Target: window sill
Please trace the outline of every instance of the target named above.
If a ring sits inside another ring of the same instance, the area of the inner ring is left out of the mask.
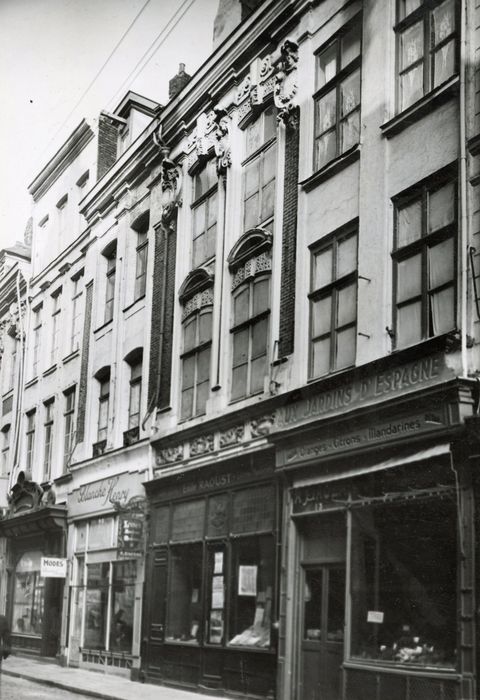
[[[123,313],[125,313],[127,312],[140,302],[143,300],[144,302],[145,300],[145,294],[143,294],[132,302],[132,303],[123,309]]]
[[[104,323],[100,326],[96,328],[93,332],[95,334],[96,334],[111,324],[113,324],[113,319],[110,319],[110,320]]]
[[[299,183],[304,190],[308,192],[331,177],[332,177],[346,168],[360,158],[360,145],[358,144],[348,151],[328,163],[307,179]]]
[[[2,396],[2,400],[5,400],[13,396],[13,388],[9,388]]]
[[[458,76],[454,76],[448,81],[426,95],[407,109],[397,115],[392,119],[380,126],[383,136],[390,138],[407,128],[438,107],[446,102],[458,92],[459,84],[459,80]]]
[[[56,371],[57,367],[57,363],[52,364],[49,368],[42,373],[42,377],[46,377],[52,374]]]
[[[38,382],[38,378],[37,376],[26,382],[24,389],[25,387],[25,389],[29,388],[34,385]]]
[[[63,364],[66,364],[75,358],[79,356],[79,348],[77,348],[77,349],[73,351],[65,357],[62,359]]]

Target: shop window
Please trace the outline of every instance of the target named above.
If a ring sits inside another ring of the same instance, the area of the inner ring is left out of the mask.
[[[111,612],[110,635],[109,649],[113,651],[131,653],[132,651],[132,642],[135,598],[136,563],[128,560],[121,562],[112,562]]]
[[[438,500],[366,508],[353,511],[351,591],[352,610],[351,657],[407,667],[451,668],[455,666],[457,642],[457,519],[455,501]]]
[[[234,646],[264,648],[270,646],[270,636],[272,613],[272,604],[274,569],[273,550],[273,538],[267,535],[252,537],[232,541],[232,556],[234,572],[229,634],[230,636],[229,645]]]
[[[420,186],[406,196],[395,200],[395,246],[393,254],[395,287],[395,347],[402,347],[416,343],[424,339],[451,331],[456,327],[456,292],[455,288],[456,270],[456,232],[457,222],[455,181],[438,181]]]
[[[202,614],[202,544],[188,544],[171,548],[170,559],[169,601],[175,601],[175,605],[169,605],[166,626],[166,641],[179,641],[195,644],[199,642]]]
[[[216,170],[216,160],[211,160],[194,176],[193,189],[194,201],[192,205],[193,232],[192,249],[192,258],[193,267],[198,267],[215,256],[218,209],[218,199],[217,194],[218,180]]]
[[[402,111],[445,82],[457,72],[457,25],[455,0],[398,0],[398,21],[395,29],[398,47],[398,109]]]
[[[247,231],[258,226],[269,230],[273,230],[273,221],[275,201],[275,182],[277,165],[276,132],[276,113],[274,107],[269,107],[253,122],[246,128],[245,139],[245,146],[247,159],[243,164],[243,230]]]
[[[223,645],[225,641],[225,632],[226,622],[225,618],[226,602],[226,575],[228,570],[227,565],[227,550],[225,544],[215,543],[209,543],[207,546],[207,560],[206,564],[207,574],[207,608],[206,643],[216,645]]]
[[[357,17],[336,38],[316,55],[316,91],[314,95],[315,114],[314,125],[315,130],[314,139],[315,146],[314,159],[314,168],[318,170],[359,143],[360,133],[361,53],[361,18]]]
[[[16,634],[25,634],[40,637],[42,633],[42,625],[44,613],[44,578],[40,576],[40,559],[42,555],[39,551],[25,552],[20,558],[15,568],[14,581],[12,623],[12,632]]]
[[[312,258],[310,304],[310,335],[311,339],[309,376],[313,378],[353,365],[355,361],[357,325],[357,232],[350,227],[341,231],[312,250]]]
[[[106,650],[107,612],[108,608],[109,576],[109,562],[87,564],[87,571],[85,611],[85,621],[84,646],[89,649]]]

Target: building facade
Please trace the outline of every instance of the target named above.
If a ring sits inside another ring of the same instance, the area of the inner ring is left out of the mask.
[[[287,700],[419,698],[477,699],[478,518],[479,392],[479,202],[478,8],[461,0],[267,1],[259,3],[219,3],[213,54],[192,78],[180,67],[165,106],[130,92],[113,113],[102,113],[95,134],[84,121],[30,187],[35,201],[33,263],[28,310],[24,396],[21,412],[25,448],[11,483],[10,510],[1,522],[2,534],[12,537],[11,617],[16,622],[16,592],[43,552],[68,559],[67,580],[37,595],[46,602],[42,632],[14,629],[14,641],[42,653],[55,647],[68,664],[99,668],[165,684],[238,696]],[[41,243],[54,211],[60,245],[54,253]],[[37,494],[33,510],[14,509],[27,492]],[[40,450],[32,460],[34,420],[39,414]],[[70,318],[69,354],[63,355],[63,318]],[[63,214],[74,194],[76,230]],[[39,532],[50,531],[50,549],[41,549]]]

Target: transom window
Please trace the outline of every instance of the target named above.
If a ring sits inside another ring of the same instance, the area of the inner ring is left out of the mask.
[[[277,163],[276,134],[276,113],[274,107],[269,107],[252,123],[246,128],[245,139],[245,145],[247,160],[243,163],[244,179],[243,212],[243,223],[245,231],[260,226],[267,229],[272,230],[273,224],[275,192],[275,180]]]
[[[355,361],[357,317],[357,231],[350,228],[338,233],[312,251],[311,288],[310,297],[310,326],[311,330],[310,367],[309,372],[311,379],[353,365]]]
[[[441,3],[437,0],[399,0],[397,12],[398,20],[396,30],[398,45],[398,105],[401,112],[432,90],[436,88],[453,76],[457,70],[457,24],[455,0],[445,0]]]
[[[397,347],[407,346],[427,338],[454,330],[456,323],[455,311],[456,297],[455,283],[457,210],[456,201],[456,183],[452,181],[438,181],[416,188],[410,195],[396,200],[395,247],[393,254],[395,282],[395,310],[396,314],[395,339]]]
[[[356,17],[353,23],[316,56],[316,91],[314,95],[315,111],[315,139],[314,166],[317,171],[329,162],[347,151],[359,142],[360,125],[361,63],[361,17]]]
[[[215,253],[218,209],[217,188],[218,181],[215,160],[210,160],[201,170],[195,174],[193,186],[194,192],[194,201],[192,205],[193,229],[192,254],[193,260],[193,267],[197,267],[206,261],[214,257]]]

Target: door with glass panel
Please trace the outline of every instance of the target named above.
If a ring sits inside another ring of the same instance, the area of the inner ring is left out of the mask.
[[[301,635],[300,670],[300,690],[298,698],[302,700],[341,700],[341,667],[343,659],[345,612],[345,568],[343,564],[307,566],[303,570],[303,589],[302,602],[303,614]]]

